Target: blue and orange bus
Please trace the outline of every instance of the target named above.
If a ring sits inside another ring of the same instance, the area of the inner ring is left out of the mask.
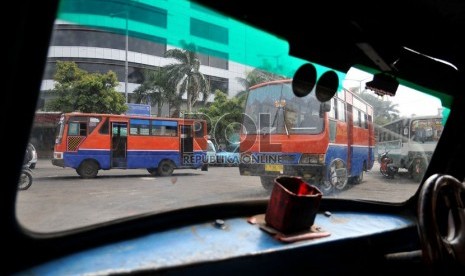
[[[206,164],[207,136],[206,121],[194,119],[172,118],[159,118],[143,116],[103,114],[75,113],[63,113],[58,124],[57,135],[54,147],[54,155],[51,163],[56,166],[74,168],[82,178],[92,178],[96,176],[99,170],[120,169],[147,169],[149,173],[153,175],[168,176],[172,174],[174,169],[200,169],[207,170]]]
[[[338,91],[332,99],[326,102],[319,102],[313,92],[304,97],[296,97],[292,90],[292,80],[288,79],[264,83],[251,87],[246,103],[240,144],[241,160],[239,167],[241,175],[260,176],[262,186],[266,189],[271,189],[274,178],[280,175],[286,175],[299,176],[310,183],[319,186],[323,192],[329,192],[334,189],[343,190],[349,182],[357,183],[362,181],[364,172],[371,169],[374,163],[374,148],[375,144],[373,119],[373,109],[370,105],[355,94],[345,89]]]

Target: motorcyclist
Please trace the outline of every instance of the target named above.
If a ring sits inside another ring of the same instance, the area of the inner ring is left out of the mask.
[[[23,165],[27,165],[32,159],[33,157],[32,146],[29,142],[26,149],[25,156],[23,161]]]

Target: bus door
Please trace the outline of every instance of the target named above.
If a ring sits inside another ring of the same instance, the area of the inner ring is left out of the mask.
[[[110,147],[111,155],[111,168],[127,168],[127,132],[128,124],[125,122],[112,122],[111,143]]]
[[[181,157],[181,164],[184,165],[192,165],[193,155],[194,138],[192,132],[192,126],[190,125],[180,125],[180,133]]]
[[[347,154],[347,158],[346,162],[347,166],[347,171],[348,175],[351,175],[351,167],[353,151],[353,109],[351,104],[347,104],[347,147],[348,145]]]
[[[367,115],[367,120],[366,124],[368,125],[368,142],[369,140],[368,147],[368,151],[367,166],[369,169],[370,165],[368,164],[372,164],[374,161],[374,156],[373,149],[375,145],[374,141],[375,139],[374,138],[375,134],[374,133],[373,120],[371,115]]]

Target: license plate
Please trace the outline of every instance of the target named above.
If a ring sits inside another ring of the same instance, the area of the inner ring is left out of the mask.
[[[265,164],[265,171],[282,172],[283,170],[283,165],[281,164]]]

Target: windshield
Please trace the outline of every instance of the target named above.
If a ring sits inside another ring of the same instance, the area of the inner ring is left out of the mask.
[[[37,152],[33,184],[28,190],[17,192],[17,218],[24,227],[37,232],[57,232],[146,214],[159,213],[194,206],[269,198],[274,178],[280,175],[296,175],[322,190],[324,197],[375,201],[389,204],[405,202],[416,192],[447,120],[449,99],[438,93],[400,81],[396,96],[379,96],[365,87],[376,71],[353,67],[349,72],[341,72],[289,55],[289,43],[272,35],[185,0],[148,1],[96,1],[62,0],[54,27],[30,139]],[[339,79],[336,95],[325,101],[317,100],[315,87],[304,97],[294,96],[292,79],[297,69],[305,63],[313,63],[318,78],[328,71],[334,71]],[[239,152],[233,166],[220,166],[215,158],[215,148],[219,151]]]
[[[243,123],[249,134],[265,133],[288,134],[295,134],[299,133],[316,134],[322,132],[324,123],[323,116],[320,116],[320,102],[315,98],[315,93],[311,93],[305,97],[301,98],[294,95],[290,81],[283,81],[255,86],[250,89],[245,106],[245,112],[246,116]]]

